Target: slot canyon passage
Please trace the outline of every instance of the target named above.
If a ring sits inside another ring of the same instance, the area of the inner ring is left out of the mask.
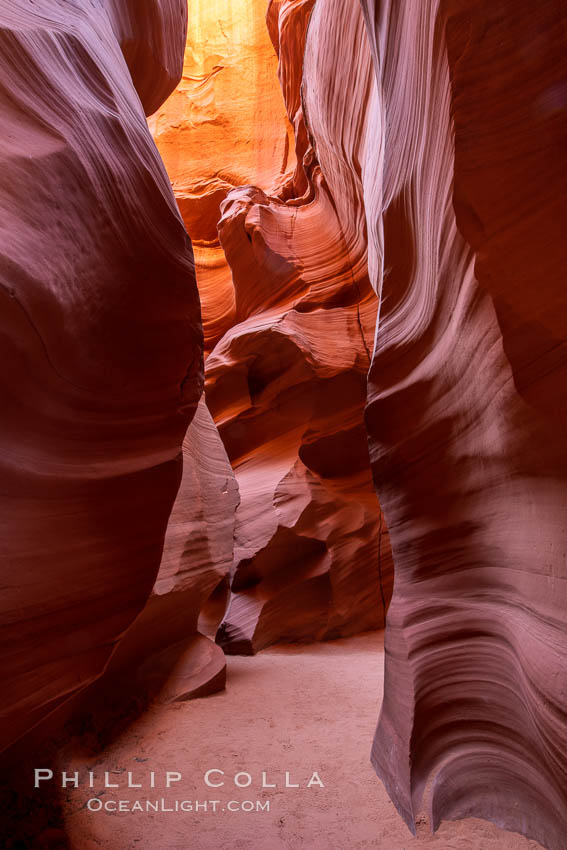
[[[559,0],[190,0],[0,0],[1,177],[0,324],[3,400],[0,441],[2,554],[2,830],[7,848],[320,850],[442,848],[563,850],[567,844],[567,443],[567,226],[567,4]],[[270,812],[92,812],[88,800],[168,798],[272,801]],[[157,791],[104,788],[104,770],[120,785],[128,771],[155,771]],[[227,787],[201,788],[200,777],[210,767],[226,771]],[[161,777],[169,770],[183,772],[184,786],[164,793]],[[79,788],[56,786],[62,770],[79,773]],[[56,781],[33,788],[36,767],[53,772]],[[239,770],[254,777],[250,788],[229,785]],[[325,786],[304,787],[315,770]],[[277,787],[261,789],[262,770]],[[284,787],[286,770],[300,789]]]

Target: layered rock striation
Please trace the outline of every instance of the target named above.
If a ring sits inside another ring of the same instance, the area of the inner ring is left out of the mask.
[[[230,602],[217,639],[226,652],[250,653],[279,640],[309,640],[336,637],[381,626],[391,590],[392,568],[388,537],[372,485],[363,415],[377,304],[367,273],[364,228],[340,215],[309,140],[301,100],[303,46],[313,2],[270,2],[265,27],[263,3],[228,5],[222,22],[201,6],[192,11],[182,84],[151,125],[170,172],[178,203],[197,248],[197,277],[205,316],[207,400],[238,481],[241,501],[236,516]],[[224,284],[206,258],[222,264]]]
[[[435,828],[443,818],[481,816],[561,850],[567,830],[566,526],[567,310],[565,291],[565,19],[557,2],[474,1],[272,0],[264,26],[262,2],[191,6],[192,28],[186,45],[183,0],[14,2],[0,10],[2,137],[0,284],[4,411],[1,440],[5,662],[2,748],[102,674],[117,675],[147,658],[139,673],[149,681],[172,671],[164,697],[183,698],[222,686],[225,660],[210,639],[224,611],[217,639],[226,652],[254,652],[275,641],[331,638],[382,625],[392,586],[392,549],[397,572],[386,637],[385,696],[371,758],[409,829],[425,807]],[[185,44],[184,77],[150,125],[167,164],[183,219],[197,246],[197,272],[205,319],[207,393],[182,445],[201,392],[201,325],[191,246],[145,121],[178,83]]]
[[[226,652],[254,652],[278,640],[310,640],[336,637],[381,626],[391,590],[392,568],[388,537],[371,485],[362,416],[377,303],[366,273],[364,240],[348,240],[308,138],[300,96],[303,46],[312,3],[270,3],[266,22],[279,59],[278,72],[289,120],[294,128],[297,167],[276,196],[251,187],[231,191],[223,205],[218,235],[232,272],[237,323],[218,343],[207,361],[207,399],[239,481],[241,503],[236,515],[235,548],[229,605],[217,638]]]
[[[148,602],[119,643],[108,665],[104,679],[95,689],[104,692],[115,678],[133,677],[132,691],[141,695],[146,691],[153,699],[178,700],[208,694],[224,687],[226,666],[224,653],[214,641],[215,633],[224,613],[228,591],[228,576],[233,560],[235,513],[239,501],[238,486],[217,429],[202,397],[183,442],[183,476],[168,524],[160,568]]]
[[[564,16],[556,4],[446,2],[345,4],[340,0],[317,0],[310,25],[305,56],[303,92],[310,133],[330,191],[345,219],[365,221],[370,276],[381,303],[370,376],[366,418],[374,477],[391,536],[397,578],[386,630],[385,698],[373,750],[373,762],[410,829],[424,804],[435,828],[443,818],[480,816],[536,839],[549,848],[562,848],[566,832],[567,670],[565,522],[567,456],[564,441],[566,392],[565,209],[564,113],[567,105]]]
[[[180,75],[187,12],[183,0],[155,0],[137,4],[108,0],[98,3],[17,0],[0,8],[0,93],[4,123],[0,147],[1,168],[0,333],[3,408],[0,443],[3,557],[2,562],[2,748],[102,673],[115,644],[146,603],[159,567],[168,518],[181,478],[183,436],[196,408],[202,386],[202,331],[191,247],[144,116],[170,92]]]
[[[221,204],[233,188],[246,185],[256,185],[270,192],[278,190],[294,169],[293,132],[288,120],[277,77],[277,60],[265,23],[266,0],[232,0],[221,5],[202,2],[190,3],[189,24],[182,78],[174,93],[149,122],[172,183],[176,198],[194,248],[198,281],[202,301],[205,347],[208,352],[235,322],[234,291],[230,269],[219,241],[217,230]]]

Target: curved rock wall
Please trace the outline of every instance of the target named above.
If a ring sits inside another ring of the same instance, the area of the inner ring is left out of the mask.
[[[146,116],[154,113],[172,92],[179,81],[181,71],[180,64],[186,42],[187,26],[187,5],[185,0],[105,0],[105,8],[129,71],[136,91],[142,103]]]
[[[339,0],[317,0],[309,32],[304,65],[304,100],[315,149],[333,198],[352,220],[366,219],[370,275],[381,301],[366,415],[374,476],[390,532],[396,568],[395,590],[387,621],[385,695],[372,761],[411,830],[420,807],[426,804],[435,827],[442,818],[481,816],[537,839],[548,848],[562,848],[566,831],[567,692],[565,472],[566,335],[565,262],[565,20],[557,4],[465,2],[389,3],[362,2],[368,39],[363,38],[363,17],[358,7]],[[336,56],[349,57],[337,75]]]
[[[235,512],[239,500],[237,483],[218,432],[202,397],[183,443],[183,476],[168,524],[160,568],[149,601],[119,643],[106,670],[106,678],[131,676],[134,680],[131,690],[162,699],[185,699],[210,693],[225,687],[225,655],[214,641],[215,632],[222,618],[228,592],[228,576],[233,560]],[[100,687],[103,692],[108,684],[101,680]]]
[[[202,388],[200,311],[191,249],[163,167],[149,133],[138,94],[149,112],[180,78],[182,55],[175,48],[185,30],[183,0],[147,2],[132,16],[133,4],[14,0],[0,9],[0,92],[4,125],[1,141],[0,215],[4,226],[0,250],[1,345],[3,410],[0,440],[3,558],[2,747],[8,744],[102,672],[115,643],[143,607],[158,571],[168,518],[181,477],[181,444]],[[140,90],[134,90],[129,67]]]
[[[372,759],[410,830],[424,805],[436,827],[441,819],[480,815],[560,850],[567,832],[565,562],[567,310],[565,291],[565,19],[557,2],[423,1],[271,0],[265,29],[260,3],[230,3],[219,19],[215,4],[193,3],[182,83],[151,125],[171,172],[181,214],[196,241],[207,344],[207,399],[218,433],[203,403],[183,445],[188,463],[166,537],[167,521],[181,477],[181,443],[201,393],[201,327],[191,248],[145,120],[179,81],[185,32],[184,0],[110,0],[97,4],[17,0],[0,11],[0,94],[6,129],[2,136],[0,284],[3,411],[0,460],[4,561],[3,748],[100,675],[121,635],[110,673],[147,648],[149,678],[170,664],[169,697],[189,696],[221,683],[224,661],[200,632],[214,629],[231,561],[232,594],[217,640],[230,652],[252,652],[277,640],[333,637],[380,625],[392,587],[391,538],[397,580],[388,619],[385,696]],[[368,462],[366,429],[374,478],[390,533],[376,503]]]
[[[234,294],[230,270],[219,242],[217,231],[221,203],[234,187],[251,184],[271,192],[277,190],[294,169],[293,132],[287,117],[277,77],[277,62],[265,22],[266,0],[231,1],[220,4],[199,0],[189,4],[189,28],[182,79],[175,92],[150,121],[150,126],[172,182],[176,198],[194,247],[197,274],[203,307],[203,321],[206,351],[210,351],[235,320]]]
[[[367,442],[362,420],[376,303],[360,262],[358,280],[353,273],[337,217],[317,165],[313,167],[309,194],[295,203],[279,203],[252,189],[229,195],[219,230],[232,270],[239,310],[253,314],[226,333],[207,360],[207,402],[216,421],[239,483],[241,503],[237,512],[231,600],[218,639],[227,652],[253,652],[277,640],[322,639],[380,626],[391,587],[391,560],[386,532],[379,543],[379,510],[369,475]],[[253,279],[261,284],[253,291],[247,284]]]
[[[179,204],[192,237],[208,222],[197,243],[209,258],[221,254],[228,280],[226,287],[207,263],[197,260],[197,276],[204,309],[206,342],[212,349],[206,360],[207,400],[237,478],[241,502],[236,514],[235,547],[230,604],[217,639],[227,652],[253,652],[278,640],[309,640],[334,637],[381,626],[391,590],[392,568],[388,536],[372,487],[363,414],[377,303],[367,275],[364,228],[340,216],[309,143],[300,96],[304,40],[313,0],[286,1],[269,3],[266,29],[263,2],[227,5],[223,21],[213,20],[211,9],[198,6],[191,13],[183,83],[151,125],[170,172]],[[199,58],[201,73],[196,74],[195,57]]]

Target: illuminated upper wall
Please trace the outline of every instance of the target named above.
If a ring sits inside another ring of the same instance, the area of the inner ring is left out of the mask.
[[[277,74],[277,60],[265,22],[267,0],[193,0],[189,5],[189,24],[182,81],[169,99],[150,121],[150,126],[171,179],[192,239],[198,246],[216,241],[216,224],[219,201],[232,186],[251,184],[272,192],[295,165],[292,129],[288,122]]]

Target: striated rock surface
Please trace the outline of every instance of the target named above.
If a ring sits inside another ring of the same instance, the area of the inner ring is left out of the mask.
[[[270,3],[267,24],[279,58],[278,70],[289,118],[294,127],[297,168],[276,196],[251,187],[233,190],[223,204],[218,234],[232,273],[237,324],[224,335],[207,359],[207,399],[239,482],[241,503],[236,515],[235,550],[229,605],[217,639],[226,652],[250,653],[279,640],[309,640],[331,638],[381,626],[391,590],[392,568],[388,536],[371,484],[366,436],[362,418],[377,302],[367,277],[364,239],[349,240],[308,140],[300,98],[303,44],[312,3]]]
[[[195,242],[207,348],[207,399],[225,448],[203,403],[184,444],[186,468],[167,534],[167,522],[181,476],[181,443],[201,392],[201,333],[192,252],[145,121],[178,83],[185,40],[185,3],[181,0],[15,1],[0,8],[0,95],[6,128],[2,136],[0,283],[3,410],[1,442],[4,638],[3,748],[99,676],[122,635],[107,675],[119,675],[146,655],[138,675],[160,686],[167,701],[209,692],[223,683],[224,659],[211,640],[231,582],[230,600],[216,640],[229,652],[253,652],[275,641],[329,638],[381,625],[392,587],[391,541],[398,575],[388,619],[384,701],[372,761],[411,830],[422,807],[436,828],[442,818],[482,816],[560,850],[567,834],[566,472],[567,366],[565,113],[567,108],[565,15],[555,1],[410,0],[271,0],[265,28],[263,2],[192,5],[182,82],[151,125],[171,174],[180,212]],[[381,516],[368,467],[367,432],[373,476],[386,515]]]
[[[232,268],[238,312],[252,314],[225,334],[207,360],[207,399],[239,482],[241,501],[236,517],[234,562],[229,606],[217,639],[227,652],[253,652],[278,640],[310,640],[334,637],[380,626],[391,587],[391,561],[387,533],[379,543],[380,515],[369,472],[366,436],[362,423],[371,336],[377,303],[360,266],[358,279],[354,277],[337,218],[318,167],[314,165],[309,195],[297,204],[282,204],[253,189],[231,194],[225,205],[219,232]],[[254,291],[245,284],[252,279],[260,282]]]
[[[235,513],[238,502],[238,486],[216,427],[202,398],[183,442],[183,476],[167,529],[161,565],[148,602],[119,644],[107,668],[108,677],[135,671],[139,686],[147,686],[154,693],[157,679],[163,680],[165,698],[186,698],[223,688],[225,664],[223,651],[212,641],[199,633],[200,628],[213,637],[222,617],[228,592],[228,574],[232,563]]]
[[[184,0],[106,0],[103,4],[131,76],[132,81],[147,115],[154,113],[172,92],[178,83],[180,76],[180,65],[185,46],[187,30],[187,7]]]
[[[0,330],[3,405],[0,442],[2,559],[2,748],[102,673],[115,643],[142,609],[157,576],[167,522],[181,476],[181,444],[201,391],[201,327],[192,253],[165,173],[146,124],[141,101],[149,113],[172,88],[181,74],[180,46],[185,30],[185,4],[180,0],[156,0],[142,3],[17,0],[0,8],[0,95],[4,126],[0,144],[1,173]]]
[[[374,476],[391,537],[397,577],[386,632],[385,698],[373,750],[373,763],[411,831],[424,804],[435,828],[443,818],[481,816],[560,850],[567,834],[567,663],[565,525],[567,454],[565,449],[567,308],[564,281],[567,257],[566,226],[565,111],[567,106],[565,16],[556,3],[469,2],[381,3],[363,0],[361,7],[338,0],[317,0],[309,31],[304,64],[304,102],[317,155],[341,218],[367,222],[369,271],[381,303],[366,414]]]
[[[381,626],[391,590],[392,568],[388,537],[372,485],[363,415],[377,302],[367,276],[364,228],[339,216],[308,139],[300,96],[304,41],[313,1],[268,3],[267,29],[264,2],[226,4],[222,19],[213,8],[197,6],[191,11],[183,83],[150,123],[171,176],[177,200],[197,250],[197,277],[203,308],[206,343],[207,400],[237,478],[241,500],[236,516],[230,603],[217,638],[226,652],[254,652],[278,640],[309,640],[335,637]]]
[[[221,204],[233,187],[251,184],[271,192],[280,187],[294,167],[293,131],[287,117],[277,77],[277,61],[265,22],[266,0],[229,1],[220,5],[202,1],[189,4],[189,28],[182,78],[174,93],[150,121],[150,126],[172,182],[176,198],[194,247],[197,274],[202,302],[205,346],[208,352],[234,322],[234,295],[231,273],[218,239],[217,229]]]

